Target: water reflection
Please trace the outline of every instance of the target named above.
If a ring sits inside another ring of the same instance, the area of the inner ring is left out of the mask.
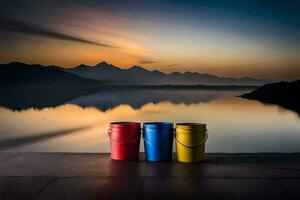
[[[22,136],[24,137],[13,138],[9,138],[0,140],[0,150],[7,150],[5,149],[15,148],[19,146],[23,146],[29,144],[35,143],[52,138],[60,136],[65,135],[73,134],[74,132],[79,131],[86,129],[86,127],[82,127],[82,128],[71,129],[67,130],[56,131],[54,132],[40,133],[32,135]]]
[[[91,106],[96,107],[102,110],[110,109],[122,104],[127,104],[134,108],[139,108],[144,105],[148,103],[157,103],[161,102],[166,101],[176,104],[182,103],[187,104],[197,103],[202,102],[208,102],[215,99],[224,97],[229,96],[234,96],[241,93],[243,93],[247,90],[229,91],[231,90],[188,90],[178,89],[174,90],[154,89],[140,89],[136,90],[132,89],[125,89],[123,90],[106,90],[93,94],[77,98],[68,102],[70,103],[78,105],[85,107]]]
[[[152,102],[143,102],[146,98],[151,96],[149,92],[144,97],[130,93],[119,93],[117,97],[101,94],[91,95],[73,100],[67,104],[53,108],[45,108],[40,110],[30,109],[19,111],[15,111],[5,108],[0,108],[0,146],[2,141],[21,141],[26,138],[26,142],[20,142],[16,145],[9,145],[3,150],[12,151],[51,151],[74,152],[109,152],[109,145],[107,135],[107,127],[110,121],[171,121],[178,122],[182,121],[199,122],[204,122],[208,124],[209,139],[207,145],[207,152],[300,152],[300,125],[298,116],[294,112],[286,110],[274,105],[265,105],[258,102],[234,97],[241,92],[233,91],[221,92],[205,91],[201,94],[193,92],[189,95],[177,96],[183,99],[176,101],[159,101],[165,98],[162,93],[160,98],[158,93],[152,93]],[[47,137],[47,133],[56,133],[65,130],[72,130],[66,134],[52,134],[52,137]],[[38,135],[45,139],[30,142],[30,137]],[[127,102],[127,104],[117,104],[121,102]],[[188,102],[180,103],[184,99]],[[88,128],[81,130],[82,126]]]

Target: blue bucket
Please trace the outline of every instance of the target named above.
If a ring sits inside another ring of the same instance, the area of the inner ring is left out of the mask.
[[[173,123],[165,122],[151,122],[147,123],[143,123],[143,135],[144,141],[145,155],[145,159],[148,161],[172,161],[173,140],[173,136],[174,132]]]

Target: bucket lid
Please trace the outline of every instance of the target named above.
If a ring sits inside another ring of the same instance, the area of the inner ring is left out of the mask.
[[[169,122],[146,122],[148,123],[143,123],[143,127],[149,129],[147,128],[151,129],[164,128],[171,128],[173,127],[173,123]]]
[[[123,128],[128,127],[140,127],[141,125],[141,123],[139,122],[111,122],[110,125],[110,127],[117,127],[115,128],[120,127],[125,127]]]

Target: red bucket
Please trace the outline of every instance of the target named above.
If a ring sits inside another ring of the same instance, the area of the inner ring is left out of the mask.
[[[115,122],[110,124],[109,131],[110,142],[111,150],[111,158],[115,160],[138,160],[139,152],[140,141],[141,131],[141,124],[136,122]]]

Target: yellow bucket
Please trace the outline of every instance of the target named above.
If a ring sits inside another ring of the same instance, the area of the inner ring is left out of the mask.
[[[204,161],[205,157],[205,143],[208,137],[207,131],[206,128],[206,124],[198,123],[179,123],[177,124],[176,125],[176,132],[175,136],[176,142],[177,155],[177,159],[179,162],[194,163]]]

